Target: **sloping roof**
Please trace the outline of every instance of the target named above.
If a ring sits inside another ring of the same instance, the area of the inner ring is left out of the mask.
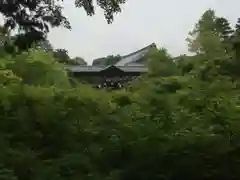
[[[124,56],[122,56],[121,60],[114,65],[106,66],[108,67],[100,66],[88,66],[78,65],[66,66],[66,70],[67,69],[72,72],[99,72],[107,69],[112,66],[114,66],[119,69],[125,72],[147,72],[148,68],[144,66],[144,64],[139,63],[135,62],[137,61],[141,58],[152,48],[156,47],[156,45],[154,43],[150,45],[139,50]]]
[[[146,65],[142,63],[132,62],[130,63],[128,63],[127,66],[138,67],[142,67]]]
[[[71,66],[67,66],[66,69],[67,69],[71,72],[77,73],[78,72],[100,72],[109,68],[113,66],[111,66],[105,67],[89,66],[86,66],[75,65]],[[114,66],[115,67],[125,72],[147,72],[148,68],[144,66]]]
[[[135,62],[144,56],[151,48],[156,47],[156,46],[154,43],[150,45],[139,50],[124,56],[122,56],[121,60],[114,65],[116,66],[125,66],[130,63],[134,63]]]
[[[118,68],[125,72],[140,72],[144,73],[148,71],[148,68],[144,66],[118,66]]]
[[[104,67],[99,66],[101,67],[97,66],[85,66],[77,65],[74,65],[70,66],[66,66],[66,70],[67,69],[72,72],[99,72],[104,69],[102,68]]]

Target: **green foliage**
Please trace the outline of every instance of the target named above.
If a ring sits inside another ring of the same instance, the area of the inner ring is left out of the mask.
[[[32,44],[36,42],[41,41],[45,39],[50,27],[57,27],[62,26],[66,28],[71,29],[70,23],[64,15],[62,11],[63,7],[58,0],[34,0],[8,1],[0,1],[0,12],[4,17],[5,22],[4,26],[9,29],[19,29],[21,33],[16,36],[14,43],[20,50],[25,50],[31,47]],[[108,23],[112,23],[114,14],[121,11],[120,5],[126,2],[124,0],[97,0],[97,4],[100,8],[104,10],[104,14],[106,18]],[[75,6],[84,9],[88,15],[92,16],[95,12],[95,5],[93,1],[89,0],[75,0]]]
[[[62,66],[56,61],[50,53],[43,52],[36,50],[31,50],[31,51],[23,53],[12,58],[6,61],[6,68],[10,70],[15,74],[22,79],[24,83],[28,84],[46,86],[55,86],[61,88],[63,88],[70,87],[70,83],[69,83],[67,74],[64,70]]]
[[[189,48],[189,51],[196,53],[205,53],[209,52],[209,48],[220,48],[214,50],[223,51],[231,51],[232,47],[231,42],[231,38],[234,31],[231,27],[229,21],[224,18],[220,17],[216,17],[215,13],[214,11],[210,9],[204,13],[200,20],[196,23],[195,28],[188,34],[190,35],[187,39],[188,44]]]
[[[0,70],[0,84],[5,86],[10,84],[17,83],[21,83],[22,79],[15,75],[14,75],[12,71],[10,70]]]
[[[104,66],[113,65],[117,63],[121,58],[121,56],[119,55],[113,56],[115,55],[109,55],[109,56],[101,58],[100,58],[93,60],[92,65],[95,66]]]
[[[82,65],[87,65],[87,62],[82,58],[80,57],[76,57],[72,59],[69,61],[73,63],[71,64]]]
[[[53,51],[53,55],[56,60],[60,63],[66,65],[87,65],[87,63],[84,59],[80,57],[76,57],[72,59],[69,57],[68,52],[66,49],[57,49]]]
[[[68,51],[65,49],[56,49],[53,53],[54,57],[61,63],[66,64],[68,64],[68,62],[70,58],[68,54]]]
[[[53,49],[52,45],[48,39],[45,39],[45,40],[37,42],[36,47],[38,49],[46,52],[50,52],[54,50]]]
[[[147,180],[176,180],[180,179],[213,180],[239,179],[240,157],[240,85],[238,69],[239,63],[231,51],[226,50],[226,42],[221,39],[222,35],[216,29],[225,29],[226,21],[215,16],[213,11],[207,11],[197,24],[197,31],[191,40],[196,46],[195,54],[191,56],[184,55],[177,58],[171,57],[165,49],[151,51],[146,57],[149,67],[149,73],[135,80],[130,87],[119,91],[109,92],[94,89],[84,84],[79,84],[74,88],[68,86],[67,74],[51,53],[34,50],[15,56],[5,55],[0,60],[0,80],[1,84],[0,93],[0,179],[25,180],[43,180],[47,179],[62,180],[68,179],[99,180]],[[229,41],[230,46],[234,46],[235,41]],[[217,18],[219,23],[213,23]],[[233,33],[236,37],[237,30]]]
[[[149,69],[149,76],[169,76],[178,74],[178,70],[175,63],[173,62],[173,58],[169,55],[166,49],[162,49],[158,50],[154,50],[149,53],[147,58]]]

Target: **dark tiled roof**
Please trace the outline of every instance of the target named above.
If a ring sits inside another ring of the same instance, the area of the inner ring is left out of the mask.
[[[114,65],[116,67],[125,72],[147,72],[148,68],[144,66],[144,65],[140,63],[136,63],[136,61],[137,61],[145,55],[150,49],[151,48],[156,47],[156,45],[154,43],[150,45],[139,50],[124,56],[122,56],[122,59]],[[73,66],[68,66],[65,68],[72,72],[99,72],[107,69],[112,66],[103,67],[105,66],[89,66],[75,65],[71,65]]]
[[[84,66],[78,65],[74,65],[72,66],[68,66],[65,68],[71,72],[99,72],[104,69],[102,68],[104,67],[92,66]]]
[[[156,46],[154,43],[150,45],[139,50],[129,54],[125,56],[122,56],[121,60],[117,63],[114,65],[119,66],[124,66],[130,63],[136,62],[137,61],[143,57],[151,48],[156,47]]]
[[[144,66],[118,66],[118,68],[125,72],[147,72],[148,70],[148,68]]]
[[[65,68],[71,72],[76,72],[74,73],[81,72],[100,72],[100,71],[108,69],[111,66],[105,67],[88,66],[72,65],[74,66],[68,66]],[[147,72],[148,68],[144,66],[114,66],[125,72]]]

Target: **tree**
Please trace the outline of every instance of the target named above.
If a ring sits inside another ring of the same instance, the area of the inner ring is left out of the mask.
[[[5,28],[2,26],[0,26],[0,46],[3,47],[6,42],[8,38],[8,33],[6,29],[7,28]]]
[[[2,55],[6,53],[8,53],[13,54],[15,51],[15,47],[13,45],[12,40],[12,36],[10,35],[10,31],[6,28],[4,26],[0,26],[0,55]]]
[[[101,58],[100,58],[93,60],[92,65],[99,66],[104,66],[113,65],[118,62],[121,58],[121,56],[119,55],[109,55],[109,56]]]
[[[234,70],[234,66],[226,66],[232,59],[224,49],[224,45],[217,31],[203,30],[206,22],[202,22],[198,29],[201,29],[201,33],[197,33],[201,47],[198,54],[191,56],[181,56],[174,59],[164,48],[151,51],[146,57],[150,71],[138,79],[138,87],[133,90],[126,89],[113,92],[93,89],[89,86],[79,83],[77,87],[66,88],[63,84],[68,82],[67,74],[63,69],[62,65],[53,58],[52,54],[34,49],[16,56],[6,55],[0,58],[0,158],[0,179],[7,180],[44,180],[48,179],[59,180],[67,179],[100,180],[171,180],[185,179],[204,180],[233,180],[240,179],[240,148],[239,144],[240,132],[240,85],[239,76],[234,76],[230,72]],[[182,67],[185,70],[179,73]],[[207,35],[206,39],[202,34]]]
[[[190,52],[199,53],[205,52],[207,51],[206,47],[209,46],[209,49],[212,45],[212,47],[216,46],[220,46],[214,43],[222,44],[224,47],[225,51],[231,53],[232,49],[232,45],[231,38],[233,34],[234,30],[232,29],[228,20],[222,17],[218,17],[216,16],[214,11],[210,9],[206,11],[198,22],[195,26],[195,28],[189,33],[190,37],[186,38],[189,46],[189,50]],[[208,42],[209,37],[210,38],[211,38],[213,43],[211,45],[210,41]]]
[[[5,27],[9,29],[18,29],[19,33],[15,42],[16,45],[19,46],[19,50],[31,47],[32,43],[45,39],[50,27],[54,27],[63,26],[70,29],[71,27],[69,22],[62,12],[63,7],[61,5],[58,0],[24,0],[20,1],[10,0],[5,1],[0,1],[0,13],[4,16],[5,22]],[[120,5],[126,2],[123,0],[97,0],[97,5],[104,10],[104,13],[108,23],[111,23],[113,20],[113,15],[121,11]],[[95,4],[90,0],[75,0],[75,6],[80,8],[84,8],[87,14],[91,16],[95,14]]]
[[[240,34],[240,19],[239,17],[235,26],[235,32]]]
[[[219,32],[221,38],[223,42],[228,42],[230,39],[234,31],[231,27],[229,21],[226,19],[222,17],[217,17],[215,21],[216,25],[216,31]]]
[[[82,58],[80,57],[76,57],[72,59],[69,57],[68,52],[66,49],[57,49],[53,51],[53,54],[54,56],[57,60],[59,62],[66,65],[87,65],[86,61]]]
[[[13,72],[13,75],[11,73],[11,76],[15,75],[21,78],[23,83],[25,84],[34,85],[39,85],[43,87],[47,87],[54,86],[60,88],[69,88],[70,84],[68,79],[67,72],[65,71],[63,66],[55,60],[51,53],[41,51],[32,49],[28,52],[25,52],[7,60],[5,60],[5,69],[7,69]]]
[[[79,57],[76,57],[70,60],[73,64],[80,65],[87,65],[87,63],[83,58]]]
[[[104,66],[105,62],[105,57],[101,57],[103,58],[98,58],[93,60],[92,65],[95,66]]]
[[[197,23],[195,27],[192,32],[191,37],[186,40],[189,42],[189,50],[196,53],[194,58],[191,58],[193,67],[194,67],[191,72],[200,79],[207,81],[207,80],[211,81],[215,79],[224,74],[233,75],[233,68],[228,68],[233,66],[233,60],[229,57],[232,57],[232,43],[231,41],[232,31],[229,25],[228,21],[223,18],[216,17],[213,10],[207,10],[203,15]]]
[[[54,57],[61,63],[68,64],[70,58],[68,54],[68,51],[65,49],[56,49],[53,54],[54,54]]]
[[[215,13],[212,9],[208,10],[203,14],[201,18],[196,24],[194,29],[189,33],[189,37],[187,39],[188,44],[190,53],[191,52],[197,53],[201,53],[204,52],[204,39],[207,39],[203,37],[210,36],[214,35],[216,31],[216,27],[215,20],[216,18]]]
[[[46,52],[53,51],[53,47],[49,40],[47,39],[37,42],[36,47],[37,45],[37,48]]]
[[[239,17],[235,26],[235,30],[232,38],[233,44],[233,48],[235,53],[235,57],[238,61],[240,58],[240,19]]]
[[[228,20],[222,17],[221,18],[217,17],[216,20],[216,31],[220,33],[219,34],[221,40],[224,45],[227,52],[231,52],[233,47],[232,41],[232,37],[234,32],[234,30],[232,29]]]
[[[179,72],[176,65],[173,61],[173,59],[169,54],[166,49],[162,48],[163,49],[157,49],[152,51],[148,54],[146,58],[148,62],[149,72],[149,76],[152,77],[159,77],[172,76],[178,74]]]

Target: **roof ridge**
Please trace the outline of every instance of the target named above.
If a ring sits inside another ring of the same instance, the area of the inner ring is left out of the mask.
[[[136,51],[123,56],[121,56],[121,59],[131,56],[140,52],[151,47],[156,47],[156,45],[157,44],[153,43],[149,45]]]
[[[121,57],[120,62],[119,60],[116,64],[115,62],[115,65],[120,65],[125,64],[125,65],[131,62],[137,61],[136,60],[136,57],[134,56],[138,56],[137,58],[141,58],[141,57],[146,55],[146,53],[151,49],[149,48],[154,48],[152,47],[156,48],[156,44],[154,43],[151,44],[145,47],[134,52],[127,55]],[[131,58],[134,57],[133,59]]]

